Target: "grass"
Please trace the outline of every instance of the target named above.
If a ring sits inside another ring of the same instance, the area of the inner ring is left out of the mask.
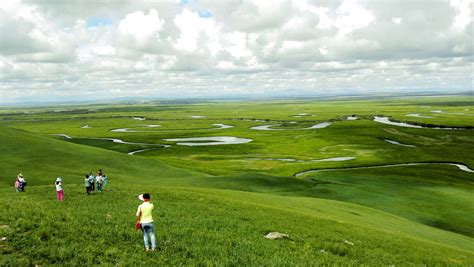
[[[434,265],[473,264],[472,243],[468,238],[421,225],[378,211],[354,205],[319,199],[286,197],[264,194],[208,189],[139,186],[117,183],[104,193],[86,196],[82,186],[65,185],[65,203],[56,203],[53,186],[37,186],[30,188],[28,194],[18,194],[9,190],[1,189],[2,227],[1,234],[9,239],[0,249],[2,254],[1,265],[46,265],[67,263],[73,265],[87,264],[144,265],[269,265],[363,264],[376,265],[392,265],[419,264]],[[155,216],[159,251],[153,255],[143,252],[141,235],[134,230],[134,212],[139,202],[135,196],[144,190],[151,192],[156,206]],[[268,231],[277,231],[289,234],[291,239],[273,241],[262,238]]]
[[[395,214],[417,222],[473,237],[474,237],[474,199],[472,195],[474,188],[474,181],[471,174],[459,170],[453,166],[435,166],[413,166],[372,169],[363,169],[347,171],[326,171],[309,174],[305,177],[318,184],[306,192],[318,197],[332,199],[364,205]]]
[[[0,209],[0,235],[8,240],[0,243],[0,265],[57,265],[62,264],[147,265],[313,265],[322,264],[361,265],[474,265],[473,175],[451,166],[423,166],[323,171],[296,178],[292,174],[309,169],[339,168],[414,162],[458,162],[474,168],[474,159],[470,153],[474,145],[471,129],[458,131],[402,128],[372,122],[372,115],[384,115],[402,121],[452,126],[472,126],[469,102],[463,97],[343,101],[290,101],[147,105],[118,105],[36,108],[25,110],[0,110]],[[154,255],[142,252],[141,234],[134,232],[134,214],[138,201],[135,196],[145,191],[151,192],[158,208],[155,214],[160,251]],[[162,139],[201,136],[234,136],[254,139],[249,144],[206,147],[183,147]],[[111,187],[103,194],[85,195],[82,176],[100,168],[108,175]],[[99,137],[154,144],[171,144],[171,148],[151,150],[132,156],[125,153],[149,146],[120,144],[94,139]],[[52,185],[57,175],[64,179],[66,201],[60,204],[56,202]],[[29,183],[24,194],[15,193],[12,187],[17,172],[22,172]],[[264,240],[263,235],[271,230],[290,234],[291,240]],[[282,131],[256,131],[248,128],[267,124],[281,124]],[[315,159],[354,156],[355,160],[340,162],[310,162]],[[300,129],[324,121],[334,122],[329,128],[314,130]],[[109,130],[124,127],[154,132],[120,133]],[[236,127],[223,130],[210,130],[213,123],[225,123]],[[411,149],[387,143],[387,139],[417,146]],[[430,115],[432,119],[405,117],[409,112]],[[50,135],[63,132],[76,138],[71,140]],[[345,117],[356,113],[360,120],[346,122]],[[271,159],[292,158],[305,162],[285,162]],[[300,118],[294,116],[300,113],[309,113]],[[146,117],[144,122],[131,117]],[[160,124],[151,129],[145,124]],[[196,115],[206,116],[198,119],[190,118]],[[258,123],[249,119],[267,120]],[[433,114],[431,110],[444,110]],[[93,128],[83,129],[84,124]]]
[[[109,142],[86,139],[100,137],[119,138],[126,141],[174,145],[171,149],[160,149],[147,151],[137,155],[158,160],[170,165],[215,175],[237,174],[243,171],[289,176],[305,169],[428,161],[440,161],[461,162],[469,166],[474,166],[474,160],[467,148],[474,148],[471,129],[458,131],[404,128],[372,122],[373,115],[384,115],[400,121],[450,126],[472,126],[473,111],[468,104],[472,97],[445,97],[435,98],[341,101],[288,101],[213,103],[185,105],[141,105],[64,108],[55,113],[53,108],[45,110],[35,110],[27,114],[10,112],[10,116],[2,116],[2,121],[16,128],[44,135],[63,133],[80,138],[71,141],[126,153],[142,148],[137,146],[113,144]],[[231,146],[195,147],[175,146],[174,142],[167,142],[162,139],[171,138],[226,135],[254,139],[250,144]],[[356,160],[345,162],[293,163],[262,160],[266,158],[277,158],[314,159],[355,155]],[[253,126],[281,123],[285,131],[260,131],[248,129]],[[325,121],[333,121],[332,125],[325,129],[305,130],[299,129]],[[155,132],[135,133],[118,133],[109,131],[117,128],[131,128],[137,130],[151,130]],[[405,148],[386,143],[384,138],[417,146],[414,148]],[[209,130],[214,123],[224,123],[236,127],[223,130]],[[429,115],[434,118],[406,117],[410,113]],[[355,114],[362,119],[355,121],[346,121],[346,116]],[[158,124],[162,127],[146,128],[144,124]],[[242,118],[265,120],[269,122],[247,121]],[[206,118],[192,119],[192,115],[202,115]],[[146,117],[145,121],[135,120],[131,117]],[[300,118],[294,116],[301,113],[309,114]],[[85,125],[91,125],[91,129],[81,129]],[[442,110],[444,113],[433,113],[432,110]]]
[[[0,127],[0,140],[2,140],[2,163],[0,167],[0,183],[2,187],[12,186],[17,173],[21,171],[27,180],[29,186],[37,185],[52,184],[57,176],[61,176],[67,183],[82,184],[85,175],[91,172],[96,172],[100,167],[113,180],[134,183],[146,183],[159,178],[174,179],[182,177],[204,176],[195,172],[171,167],[154,160],[132,156],[103,149],[73,144],[20,131],[6,127]]]

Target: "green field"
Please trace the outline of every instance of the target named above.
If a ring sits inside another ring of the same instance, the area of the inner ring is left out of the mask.
[[[290,100],[243,102],[206,102],[186,104],[110,104],[0,109],[0,143],[1,147],[0,182],[0,236],[7,239],[0,243],[0,265],[109,264],[130,265],[154,264],[163,265],[313,265],[318,264],[417,265],[474,265],[474,147],[472,97],[460,97],[388,98],[357,100]],[[134,212],[139,202],[136,196],[145,191],[151,192],[156,207],[158,252],[152,255],[143,252],[141,235],[134,230]],[[110,187],[101,194],[85,195],[83,175],[100,168],[109,176]],[[251,139],[249,143],[235,144],[187,146],[166,139],[197,137],[231,137]],[[55,199],[53,183],[57,175],[64,179],[66,201],[59,205]],[[28,181],[26,193],[16,193],[13,188],[14,176],[21,171]],[[268,240],[262,237],[271,230],[286,233],[291,237],[286,240]],[[373,121],[375,116],[389,118],[394,122],[404,122],[419,128],[390,125]],[[328,122],[330,126],[313,129],[309,127]],[[114,143],[110,139],[118,139],[134,144]],[[252,129],[259,126],[268,126],[266,130]],[[127,153],[144,150],[133,155]],[[56,135],[65,134],[71,139]]]

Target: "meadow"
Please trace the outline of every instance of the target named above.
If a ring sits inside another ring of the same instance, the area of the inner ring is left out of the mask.
[[[300,265],[333,264],[403,265],[410,264],[474,265],[474,177],[473,96],[455,96],[430,98],[382,98],[378,99],[241,101],[224,102],[113,104],[0,109],[0,143],[2,152],[0,170],[0,235],[8,240],[0,243],[0,265],[101,264],[137,265],[144,264],[183,265]],[[159,252],[151,255],[142,251],[141,235],[134,230],[134,212],[139,202],[136,197],[145,190],[151,193],[157,206]],[[103,168],[110,180],[110,188],[102,194],[84,195],[83,175]],[[194,141],[190,147],[168,139],[197,137],[233,137],[252,140],[241,144],[204,145],[207,141]],[[53,182],[58,175],[65,181],[66,202],[59,204],[55,201]],[[21,171],[28,180],[27,192],[18,195],[12,187],[15,175]],[[272,241],[262,237],[270,231],[288,233],[291,239]],[[406,123],[414,127],[403,127],[373,121],[376,116],[384,116],[396,123]]]

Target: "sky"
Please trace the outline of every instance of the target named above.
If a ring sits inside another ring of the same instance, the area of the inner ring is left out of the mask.
[[[344,0],[321,1],[301,0],[252,1],[238,0],[185,0],[177,1],[99,0],[65,1],[59,0],[25,1],[0,1],[0,103],[18,103],[32,101],[46,101],[95,100],[127,97],[150,98],[262,97],[352,93],[439,91],[464,91],[473,89],[473,3],[468,0]]]

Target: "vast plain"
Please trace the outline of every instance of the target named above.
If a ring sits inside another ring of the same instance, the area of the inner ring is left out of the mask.
[[[0,200],[0,235],[6,239],[0,243],[0,265],[99,264],[131,265],[136,264],[273,265],[357,264],[380,265],[420,264],[474,265],[474,173],[473,96],[440,97],[249,101],[206,101],[179,103],[147,102],[143,103],[99,104],[0,109]],[[139,202],[136,196],[145,191],[151,192],[156,207],[158,252],[149,255],[142,250],[141,235],[134,230],[134,211]],[[110,184],[106,191],[87,196],[83,184],[84,175],[102,168],[108,176]],[[53,182],[58,175],[64,179],[66,200],[60,204],[55,201]],[[25,193],[16,193],[13,187],[14,178],[21,171],[29,182]],[[263,235],[272,231],[287,233],[290,239],[268,241]]]

